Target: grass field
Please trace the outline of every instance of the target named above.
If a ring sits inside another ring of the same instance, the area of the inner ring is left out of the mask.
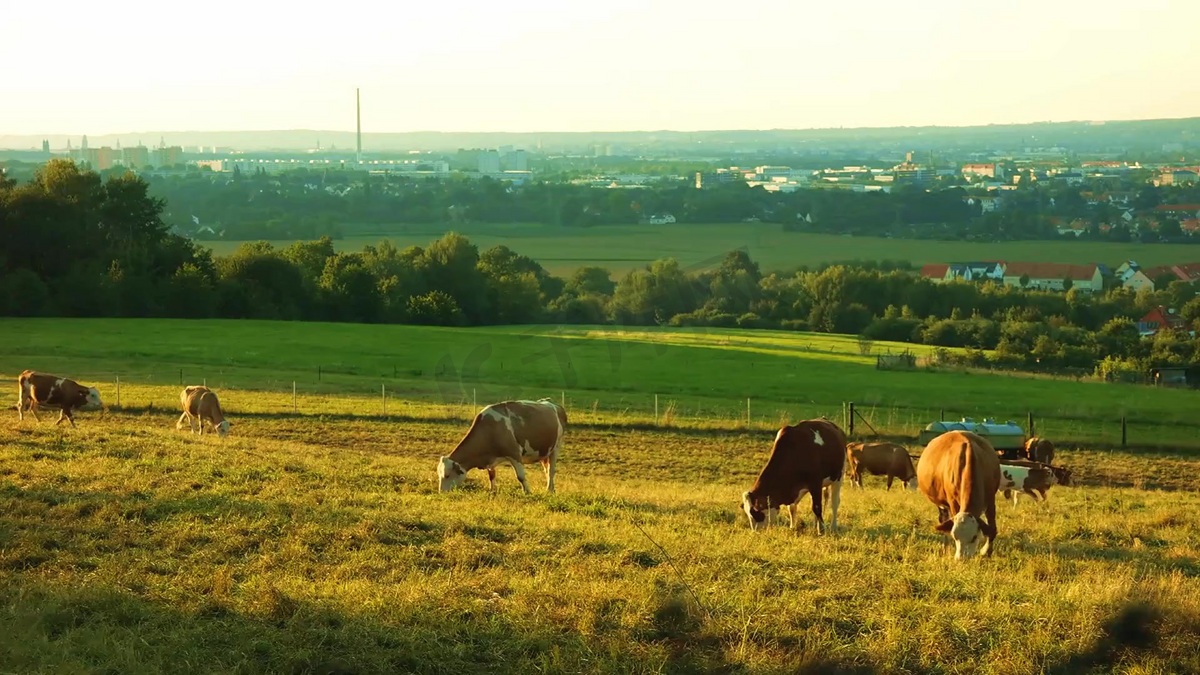
[[[609,226],[578,230],[527,224],[499,225],[471,224],[453,226],[482,250],[500,243],[535,259],[554,274],[567,275],[582,265],[599,265],[618,275],[659,258],[674,257],[684,266],[711,266],[729,251],[744,247],[764,271],[789,270],[800,266],[854,260],[908,260],[915,264],[979,260],[1110,264],[1114,268],[1129,258],[1145,266],[1186,262],[1200,258],[1200,250],[1188,245],[1128,244],[1093,242],[1028,241],[995,243],[924,241],[783,232],[777,224],[745,223],[741,224],[693,224]],[[398,225],[396,233],[349,236],[335,243],[339,250],[353,251],[387,238],[400,246],[427,245],[452,227],[440,225]],[[242,242],[202,242],[221,255],[230,253]],[[285,247],[290,241],[272,242]]]
[[[5,351],[0,356],[0,372],[14,376],[26,367],[64,373],[101,386],[107,398],[114,401],[116,377],[122,378],[123,405],[174,407],[176,393],[168,389],[156,400],[140,394],[136,385],[176,385],[204,380],[217,387],[274,391],[280,407],[290,406],[293,380],[300,394],[342,395],[328,404],[330,410],[382,413],[381,386],[394,397],[461,407],[506,398],[551,396],[566,400],[573,409],[637,423],[654,423],[656,394],[660,420],[669,415],[676,426],[744,427],[749,397],[751,427],[770,430],[784,420],[826,415],[840,421],[844,402],[852,401],[875,429],[892,435],[911,434],[941,416],[1023,421],[1032,411],[1039,434],[1087,444],[1119,444],[1121,416],[1127,417],[1129,441],[1136,445],[1200,448],[1195,411],[1200,403],[1200,392],[962,372],[876,371],[874,357],[860,355],[854,338],[824,334],[707,329],[637,329],[536,326],[465,329],[240,321],[0,320]],[[876,342],[873,353],[911,349],[922,355],[924,346]]]
[[[545,494],[541,471],[530,472],[534,495],[521,495],[511,471],[501,470],[494,498],[475,474],[461,493],[437,494],[433,464],[465,432],[470,408],[442,396],[433,374],[443,353],[459,362],[482,343],[507,362],[504,371],[488,358],[470,383],[490,394],[554,395],[563,373],[539,360],[514,369],[520,357],[545,348],[545,339],[523,339],[521,329],[472,330],[238,322],[2,321],[0,369],[9,378],[26,365],[73,376],[123,373],[123,410],[78,414],[76,429],[8,417],[0,425],[0,672],[357,673],[574,672],[651,673],[1179,673],[1200,671],[1200,532],[1195,461],[1181,454],[1065,448],[1058,461],[1073,468],[1079,485],[1051,489],[1049,504],[1001,504],[995,557],[955,564],[932,529],[936,511],[922,496],[868,479],[865,491],[844,489],[838,534],[817,538],[805,503],[806,529],[750,532],[736,505],[765,459],[777,418],[738,428],[732,418],[681,415],[667,427],[646,424],[645,409],[621,408],[620,400],[706,395],[729,403],[758,386],[794,419],[816,414],[805,396],[838,398],[871,382],[881,400],[919,399],[935,392],[968,405],[1020,393],[1041,404],[1113,412],[1127,401],[1141,414],[1182,415],[1196,407],[1192,393],[983,375],[875,372],[847,338],[770,333],[570,333],[577,384],[567,395],[572,420],[553,496]],[[217,385],[235,426],[227,439],[175,431],[178,368],[187,380]],[[290,380],[311,374],[314,360],[336,371],[308,382],[292,406]],[[390,420],[380,416],[379,382],[397,386]],[[608,343],[620,345],[621,365],[611,374]]]

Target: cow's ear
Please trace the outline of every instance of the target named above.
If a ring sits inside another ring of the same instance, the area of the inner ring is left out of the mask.
[[[933,527],[935,531],[944,532],[949,532],[952,528],[953,524],[953,520],[946,520]]]

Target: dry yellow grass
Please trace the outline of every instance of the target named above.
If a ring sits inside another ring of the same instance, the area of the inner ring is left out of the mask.
[[[522,495],[511,471],[499,471],[500,494],[491,497],[481,474],[459,493],[437,494],[433,462],[463,434],[469,410],[397,401],[412,415],[401,421],[253,415],[279,403],[238,397],[230,438],[198,437],[174,430],[174,408],[146,413],[80,413],[75,430],[4,417],[0,429],[0,672],[242,673],[529,672],[895,672],[982,673],[1097,672],[1175,673],[1200,671],[1200,594],[1195,463],[1181,458],[1067,450],[1060,453],[1082,485],[1052,489],[1048,506],[1001,504],[996,557],[962,564],[950,560],[933,528],[935,509],[921,496],[866,479],[866,490],[844,489],[839,533],[817,539],[810,523],[799,535],[778,527],[751,534],[736,503],[766,458],[771,432],[624,428],[616,420],[574,409],[554,495],[546,495],[541,470],[530,471],[534,495]],[[358,402],[330,399],[329,408],[349,412]]]

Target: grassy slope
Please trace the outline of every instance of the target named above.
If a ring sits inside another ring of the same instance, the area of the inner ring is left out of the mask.
[[[579,230],[536,225],[407,225],[387,234],[350,236],[336,243],[340,250],[360,250],[365,244],[375,244],[385,237],[402,246],[425,246],[451,228],[461,232],[482,249],[502,243],[537,260],[554,273],[565,276],[581,265],[600,265],[618,275],[659,258],[673,256],[683,265],[711,265],[728,251],[745,247],[764,270],[781,270],[845,260],[908,260],[916,264],[973,260],[1081,263],[1101,262],[1114,267],[1132,257],[1144,266],[1179,263],[1198,259],[1200,253],[1188,245],[1153,245],[1094,242],[1056,242],[1034,241],[989,243],[925,241],[782,232],[777,224],[727,224],[606,226]],[[228,254],[242,242],[203,242],[219,254]],[[282,247],[291,242],[274,242]]]
[[[841,336],[762,331],[632,330],[540,327],[461,329],[236,321],[0,320],[0,337],[7,348],[0,358],[0,372],[15,375],[28,366],[100,384],[108,401],[115,402],[114,378],[123,379],[123,405],[174,407],[180,368],[188,382],[277,392],[276,410],[289,407],[293,379],[300,393],[352,393],[364,399],[351,404],[330,401],[330,410],[380,412],[380,384],[399,397],[451,405],[519,397],[564,396],[574,409],[643,422],[653,421],[654,395],[658,393],[660,417],[670,410],[676,424],[731,427],[743,422],[749,396],[753,427],[775,428],[781,420],[826,415],[841,420],[842,401],[855,401],[877,430],[911,436],[945,409],[947,418],[988,416],[1024,422],[1027,410],[1036,414],[1038,432],[1055,439],[1119,444],[1121,414],[1129,417],[1132,444],[1196,447],[1195,411],[1200,393],[1135,386],[963,373],[877,371],[872,357],[860,356],[854,339]],[[876,344],[876,352],[913,348],[908,345]],[[228,401],[235,410],[245,409],[245,396]],[[135,385],[163,385],[140,394]]]
[[[751,534],[735,506],[764,459],[771,432],[700,435],[685,430],[644,432],[582,427],[569,432],[556,496],[546,496],[540,471],[531,472],[535,495],[520,495],[510,471],[500,471],[501,494],[489,498],[476,475],[463,493],[437,495],[432,464],[466,428],[464,422],[238,419],[230,439],[193,438],[172,428],[173,412],[81,416],[80,427],[64,431],[7,417],[0,425],[0,672],[240,673],[545,672],[891,672],[1079,673],[1097,643],[1110,645],[1125,672],[1170,673],[1200,670],[1200,590],[1197,541],[1195,479],[1174,460],[1077,451],[1063,453],[1086,485],[1052,490],[1048,507],[1002,505],[996,557],[961,565],[947,559],[933,530],[934,509],[917,493],[882,490],[878,479],[844,495],[838,535],[815,539],[811,524],[798,536],[779,528]],[[1106,638],[1104,624],[1128,602],[1151,602],[1162,617],[1147,630],[1158,638],[1148,650],[1122,646],[1136,620],[1125,620]],[[1171,491],[1131,489],[1161,472],[1186,481]],[[669,551],[670,561],[642,530]]]

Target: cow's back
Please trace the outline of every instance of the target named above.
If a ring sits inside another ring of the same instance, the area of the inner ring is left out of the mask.
[[[776,437],[769,459],[759,479],[768,475],[791,483],[795,481],[806,482],[816,477],[833,481],[840,480],[846,463],[847,447],[845,435],[835,424],[824,420],[805,420],[794,425],[781,428]]]
[[[525,401],[511,400],[489,405],[477,415],[467,435],[478,434],[495,435],[494,442],[503,443],[509,440],[514,441],[522,455],[535,454],[540,458],[549,455],[559,443],[566,427],[566,413],[562,407],[550,400],[544,399],[539,401]]]
[[[918,487],[927,498],[936,505],[951,505],[964,510],[969,503],[972,511],[982,511],[989,497],[993,500],[1001,481],[1001,469],[998,456],[989,442],[977,434],[965,431],[949,431],[932,440],[921,454],[917,467]]]

